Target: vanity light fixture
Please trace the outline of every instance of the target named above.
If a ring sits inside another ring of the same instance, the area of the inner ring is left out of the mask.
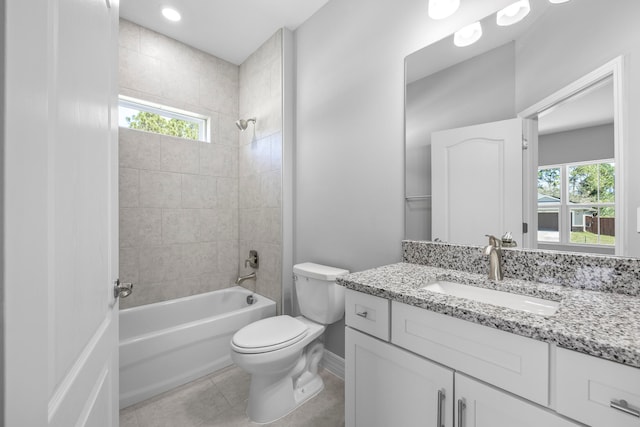
[[[549,3],[558,4],[565,3],[569,1],[570,0],[548,0],[551,2]]]
[[[476,22],[461,29],[454,34],[454,44],[459,47],[463,47],[468,46],[476,42],[481,38],[482,34],[482,27],[480,22]]]
[[[530,5],[529,0],[521,0],[512,4],[501,10],[497,13],[497,17],[496,21],[498,26],[507,26],[512,25],[522,20],[529,14],[530,10]]]
[[[165,18],[173,22],[177,22],[181,20],[181,16],[179,12],[172,8],[166,7],[162,9],[162,13]]]
[[[429,17],[435,20],[438,20],[446,18],[454,14],[458,9],[460,5],[460,0],[429,0],[428,7],[428,13]]]

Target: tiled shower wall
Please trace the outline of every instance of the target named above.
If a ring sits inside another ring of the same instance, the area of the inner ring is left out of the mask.
[[[279,30],[247,59],[240,67],[239,111],[242,118],[257,117],[255,128],[250,124],[248,129],[240,134],[239,163],[240,190],[239,195],[239,235],[241,272],[246,273],[253,270],[244,267],[244,260],[248,255],[250,249],[256,249],[260,256],[260,266],[256,271],[257,277],[256,282],[248,281],[243,284],[249,288],[276,301],[278,312],[281,313],[282,273],[282,121],[282,30]]]
[[[130,307],[227,287],[233,284],[238,272],[238,131],[234,124],[238,117],[239,69],[234,65],[125,20],[120,20],[120,94],[205,115],[211,117],[211,144],[120,128],[120,279],[137,284],[132,295],[121,301],[122,307]]]

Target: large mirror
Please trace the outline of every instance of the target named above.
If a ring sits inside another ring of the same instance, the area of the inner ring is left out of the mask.
[[[405,238],[415,240],[439,240],[465,244],[483,244],[485,233],[500,235],[510,231],[519,247],[526,247],[640,257],[638,218],[640,214],[640,169],[632,159],[640,159],[640,125],[631,119],[640,108],[640,29],[635,19],[640,15],[640,3],[636,0],[575,0],[555,5],[546,0],[530,0],[531,11],[522,21],[510,26],[496,26],[496,13],[481,20],[482,38],[467,47],[455,47],[453,34],[406,57],[405,114],[406,134]]]

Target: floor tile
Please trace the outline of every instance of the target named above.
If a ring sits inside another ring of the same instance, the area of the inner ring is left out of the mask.
[[[250,421],[246,415],[246,408],[249,391],[250,375],[235,366],[225,369],[120,411],[121,427],[256,427],[259,425]],[[344,427],[344,381],[324,369],[321,373],[325,387],[319,394],[288,415],[268,426],[274,427]]]
[[[119,422],[120,427],[139,427],[139,423],[138,423],[135,409],[126,408],[120,411],[120,424]]]
[[[181,387],[178,391],[165,393],[162,397],[138,408],[136,412],[140,427],[174,427],[179,426],[183,427],[209,425],[221,414],[232,409],[222,394],[210,379],[206,378],[191,383],[186,387]]]
[[[231,406],[236,406],[245,402],[246,402],[249,396],[249,389],[251,376],[240,368],[233,366],[216,375],[211,378]]]

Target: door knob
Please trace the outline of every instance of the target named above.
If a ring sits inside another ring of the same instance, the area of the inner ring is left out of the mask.
[[[122,298],[126,298],[127,297],[132,293],[133,289],[133,284],[131,283],[121,283],[119,279],[117,279],[114,283],[114,296],[116,299],[120,297]]]

